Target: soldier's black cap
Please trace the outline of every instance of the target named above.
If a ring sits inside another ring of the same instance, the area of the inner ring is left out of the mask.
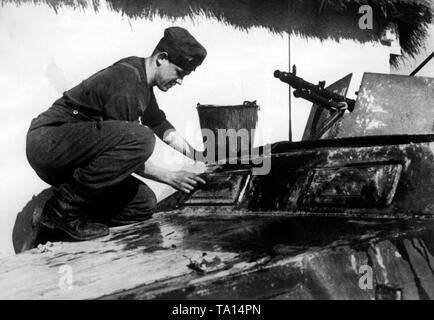
[[[185,70],[186,72],[190,72],[196,69],[203,61],[207,55],[207,51],[186,29],[179,27],[170,27],[165,29],[163,38],[159,42],[156,48],[162,52],[167,52],[169,61]]]

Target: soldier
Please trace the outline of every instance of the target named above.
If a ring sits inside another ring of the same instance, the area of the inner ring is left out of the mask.
[[[167,144],[192,159],[197,159],[200,152],[194,150],[167,120],[164,112],[159,109],[153,90],[154,85],[164,92],[176,84],[181,84],[184,77],[196,69],[206,57],[206,49],[186,30],[177,26],[165,29],[164,35],[151,56],[146,58],[132,57],[125,58],[98,72],[63,94],[49,109],[33,119],[28,133],[26,150],[28,161],[41,179],[55,187],[55,195],[46,202],[41,223],[48,228],[61,230],[76,240],[89,240],[109,234],[108,226],[126,225],[150,218],[156,206],[156,197],[152,190],[145,184],[132,176],[133,173],[171,186],[187,193],[205,181],[195,173],[183,171],[172,172],[146,162],[153,152],[155,141],[154,133]]]

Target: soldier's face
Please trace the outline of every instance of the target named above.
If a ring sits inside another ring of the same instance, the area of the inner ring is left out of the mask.
[[[165,92],[175,85],[177,84],[181,85],[184,78],[187,74],[183,69],[170,62],[168,59],[163,56],[163,58],[158,58],[157,62],[156,83],[157,86],[160,90]]]

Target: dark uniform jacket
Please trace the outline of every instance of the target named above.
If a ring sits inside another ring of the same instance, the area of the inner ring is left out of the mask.
[[[158,106],[152,87],[148,86],[146,79],[145,59],[137,57],[127,57],[98,72],[71,89],[63,93],[63,96],[59,99],[46,111],[32,121],[31,130],[43,126],[49,126],[58,125],[66,122],[115,120],[133,122],[139,122],[149,127],[160,137],[167,129],[174,128],[166,118],[165,114]]]

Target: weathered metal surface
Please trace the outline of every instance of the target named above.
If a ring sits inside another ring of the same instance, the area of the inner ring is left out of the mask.
[[[289,299],[307,298],[312,299],[373,299],[377,296],[376,287],[384,297],[384,288],[399,288],[404,299],[434,298],[433,245],[434,225],[428,222],[355,220],[328,217],[320,218],[307,217],[297,218],[286,215],[249,217],[235,216],[193,217],[178,211],[170,213],[159,213],[152,220],[131,226],[113,229],[110,236],[95,241],[62,243],[60,248],[41,253],[36,249],[0,260],[0,299],[89,299],[102,298],[115,299],[192,298],[243,299],[266,298]],[[189,268],[190,258],[204,253],[212,256],[217,255],[222,262],[204,272],[198,272]],[[372,267],[373,289],[360,287],[361,266]],[[59,272],[64,265],[71,269],[72,289],[68,289],[62,281],[65,274]]]
[[[376,135],[411,134],[426,134],[434,132],[434,78],[384,74],[370,73],[365,73],[360,87],[354,111],[351,113],[346,113],[342,119],[337,131],[336,138]]]
[[[179,208],[185,212],[195,211],[203,213],[222,214],[236,210],[244,212],[267,211],[289,212],[299,215],[305,213],[349,216],[350,215],[369,215],[373,217],[432,217],[434,213],[434,142],[434,135],[418,135],[416,136],[390,136],[353,138],[294,143],[279,143],[274,145],[271,156],[271,171],[266,175],[253,175],[244,192],[237,202],[231,205],[217,207],[213,205],[213,193],[201,198],[201,202],[194,206],[184,203],[186,196],[175,195],[162,204],[162,210]],[[237,165],[227,165],[216,170],[234,170]],[[244,166],[243,170],[248,170],[250,166]],[[230,180],[235,184],[237,180]]]
[[[428,220],[412,219],[433,215],[434,157],[434,135],[371,137],[275,144],[270,155],[272,169],[268,175],[258,176],[251,174],[252,164],[216,166],[207,175],[210,189],[197,190],[196,203],[187,202],[195,197],[177,193],[159,204],[160,212],[147,222],[112,230],[111,236],[94,241],[74,243],[63,242],[60,250],[56,251],[47,246],[42,254],[36,249],[0,261],[0,298],[34,299],[157,298],[210,298],[233,299],[241,298],[298,299],[372,299],[377,298],[434,299],[434,224]],[[205,254],[218,257],[219,263],[203,273],[189,267],[194,257]],[[73,290],[63,289],[59,284],[62,276],[59,272],[62,266],[69,266],[73,273]],[[372,268],[372,289],[359,287],[361,266]],[[350,216],[358,216],[359,220],[350,220]]]

